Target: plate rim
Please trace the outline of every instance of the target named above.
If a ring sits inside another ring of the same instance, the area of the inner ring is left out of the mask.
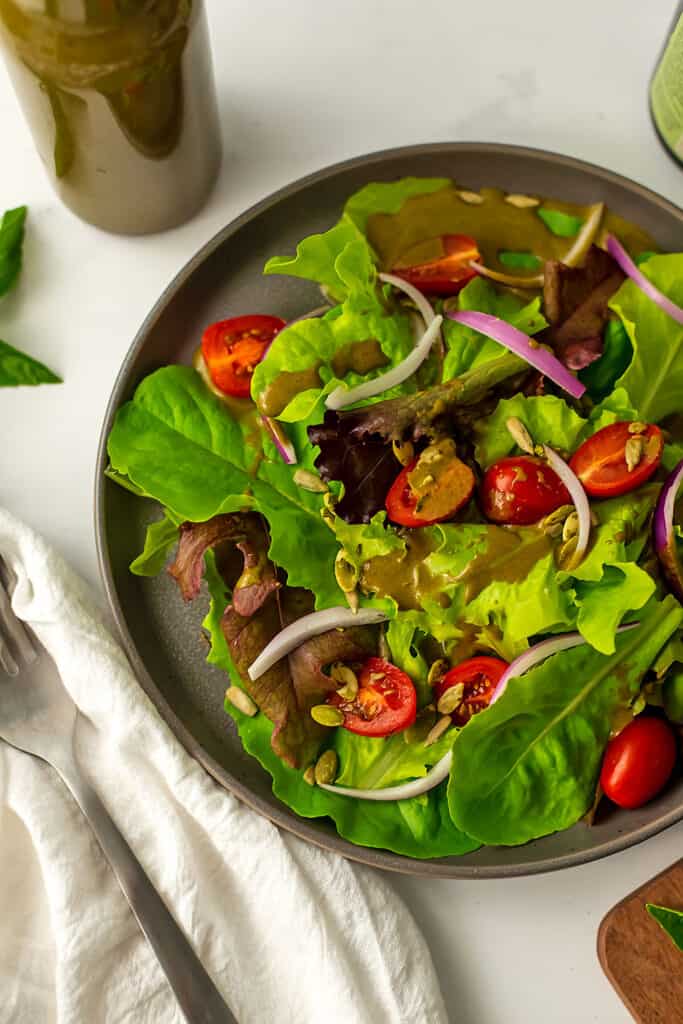
[[[252,219],[301,191],[341,172],[392,159],[433,154],[488,153],[537,159],[591,174],[599,179],[618,185],[656,205],[683,224],[683,209],[640,182],[591,162],[543,148],[493,142],[443,141],[392,147],[355,156],[325,166],[292,181],[254,203],[211,236],[169,281],[144,319],[129,346],[114,381],[100,430],[95,466],[94,487],[94,525],[98,566],[106,597],[119,637],[139,684],[168,727],[190,755],[222,787],[277,826],[322,849],[330,850],[358,863],[396,873],[428,878],[472,879],[523,877],[552,872],[596,861],[635,846],[683,820],[683,805],[626,835],[617,836],[587,850],[578,850],[558,856],[544,857],[530,864],[478,865],[459,863],[458,857],[421,860],[379,848],[359,846],[337,834],[325,838],[310,822],[316,820],[301,817],[280,801],[276,806],[269,805],[206,752],[163,696],[139,653],[126,623],[124,612],[116,588],[105,534],[107,441],[116,413],[124,397],[131,368],[144,345],[147,334],[175,294],[214,251]]]

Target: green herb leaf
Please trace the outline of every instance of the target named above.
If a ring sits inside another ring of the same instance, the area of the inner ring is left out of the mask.
[[[498,258],[501,264],[512,269],[520,269],[533,271],[539,269],[543,263],[534,253],[527,251],[509,251],[503,250],[498,252]]]
[[[45,366],[31,357],[0,340],[0,387],[19,386],[34,386],[42,384],[61,383],[61,379]]]
[[[14,284],[20,272],[22,259],[22,247],[24,235],[24,227],[27,214],[27,207],[23,206],[5,212],[0,223],[0,296],[4,295]]]
[[[486,844],[517,845],[573,825],[591,806],[601,762],[614,714],[638,693],[643,676],[665,643],[683,622],[683,608],[671,597],[666,598],[633,630],[618,636],[616,653],[607,658],[587,645],[554,655],[519,679],[513,680],[497,703],[472,719],[457,736],[453,748],[453,763],[448,793],[451,813],[456,826]]]
[[[546,207],[539,207],[536,211],[538,215],[550,231],[557,236],[567,238],[575,236],[580,230],[584,222],[581,218],[564,213],[564,212]]]
[[[657,922],[660,926],[667,934],[678,949],[683,952],[683,912],[652,904],[647,903],[646,908],[648,912]]]

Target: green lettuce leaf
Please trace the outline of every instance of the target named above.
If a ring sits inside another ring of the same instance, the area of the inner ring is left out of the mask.
[[[580,230],[583,224],[583,220],[576,216],[570,215],[562,211],[545,207],[539,207],[536,212],[539,217],[553,234],[560,237],[567,238],[575,236]]]
[[[474,310],[491,314],[505,320],[526,334],[533,335],[546,327],[547,323],[540,311],[540,296],[526,304],[509,291],[499,291],[488,281],[482,277],[476,277],[458,294],[458,310]],[[447,381],[469,370],[503,354],[504,350],[498,343],[476,331],[446,318],[442,330],[447,351],[443,367],[443,380]]]
[[[272,725],[262,713],[249,718],[226,700],[224,708],[234,721],[244,747],[273,776],[273,793],[299,815],[310,818],[331,818],[341,836],[359,845],[387,849],[397,853],[422,859],[465,854],[480,845],[454,827],[449,814],[445,783],[421,797],[399,802],[367,802],[334,795],[306,783],[301,772],[288,767],[273,751],[271,745]],[[210,608],[203,625],[210,635],[211,645],[208,661],[226,671],[234,685],[242,685],[219,624],[230,597],[229,591],[216,569],[213,554],[208,552],[205,575],[211,597]],[[429,749],[418,743],[407,744],[400,733],[396,738],[405,747],[405,766],[399,756],[399,743],[394,744],[379,765],[382,785],[409,778],[423,776],[430,765],[444,754],[453,738],[453,733]],[[344,777],[353,776],[353,783],[366,783],[365,768],[372,768],[376,773],[382,750],[363,739],[340,729],[335,731],[335,745]]]
[[[61,379],[44,365],[6,343],[0,339],[0,387],[11,386],[34,386],[42,384],[61,383]]]
[[[517,395],[512,398],[499,401],[492,414],[485,419],[477,421],[474,426],[475,444],[475,456],[479,464],[485,468],[515,451],[516,445],[506,426],[507,419],[515,416],[525,425],[536,443],[549,445],[562,451],[571,452],[576,448],[580,437],[588,422],[576,413],[563,399],[555,396],[529,396]]]
[[[627,279],[610,302],[610,306],[620,317],[633,347],[633,359],[616,384],[626,390],[641,419],[657,422],[671,413],[680,411],[683,388],[683,326],[670,317],[631,281]],[[683,254],[654,255],[640,267],[646,277],[678,305],[683,305]]]
[[[156,576],[163,570],[171,550],[178,541],[179,533],[179,524],[174,517],[170,516],[166,509],[162,519],[150,524],[147,528],[143,552],[130,564],[130,571],[135,575],[149,577]]]
[[[323,496],[302,490],[293,480],[296,467],[285,465],[276,455],[264,458],[260,441],[253,441],[253,425],[233,419],[223,403],[208,390],[198,374],[186,366],[168,366],[153,373],[140,384],[133,399],[119,410],[107,445],[112,466],[182,521],[202,522],[219,513],[251,508],[263,513],[270,526],[272,560],[287,571],[290,585],[304,587],[315,592],[319,607],[339,604],[343,599],[332,570],[338,544],[320,516]]]
[[[429,768],[436,764],[450,749],[455,738],[455,730],[449,730],[434,744],[426,747],[423,739],[409,741],[410,733],[406,732],[380,739],[358,736],[339,729],[335,743],[341,770],[336,781],[341,785],[357,788],[370,789],[383,788],[426,775]]]
[[[392,182],[371,182],[351,196],[344,207],[344,217],[352,222],[360,232],[365,233],[368,217],[377,214],[394,214],[399,212],[405,202],[412,197],[438,191],[451,185],[451,180],[446,178],[428,178],[406,177]]]
[[[643,676],[669,638],[683,621],[683,609],[671,596],[655,606],[641,626],[618,637],[616,654],[604,656],[587,645],[554,655],[519,679],[513,680],[497,703],[471,720],[457,736],[453,748],[453,762],[448,791],[450,812],[457,827],[487,844],[517,845],[573,825],[591,807],[602,757],[614,715],[638,693]]]
[[[683,952],[683,912],[669,908],[647,903],[646,908],[648,912],[672,940],[677,949]]]
[[[604,654],[612,654],[615,649],[617,629],[628,612],[643,608],[655,592],[655,582],[649,574],[634,563],[623,563],[615,565],[605,565],[601,580],[596,583],[577,582],[575,586],[575,602],[579,608],[577,627],[588,643]]]
[[[514,269],[535,270],[539,269],[543,263],[534,253],[527,251],[507,251],[503,250],[498,252],[498,259],[503,266]]]

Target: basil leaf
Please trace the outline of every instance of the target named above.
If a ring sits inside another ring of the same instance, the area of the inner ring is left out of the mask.
[[[561,211],[544,207],[540,207],[536,211],[538,215],[550,231],[557,236],[567,238],[575,236],[579,231],[583,224],[582,218],[567,214]]]
[[[0,387],[17,386],[25,385],[32,386],[49,383],[61,383],[61,379],[57,376],[44,365],[0,340]]]
[[[677,948],[683,952],[683,912],[652,904],[646,902],[646,908],[648,912],[657,922],[660,926],[669,936]]]
[[[24,228],[27,212],[27,207],[23,206],[5,212],[0,223],[0,296],[4,295],[14,284],[21,268],[22,256],[22,246],[24,235]]]

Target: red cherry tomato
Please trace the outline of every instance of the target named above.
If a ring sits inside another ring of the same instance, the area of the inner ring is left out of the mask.
[[[485,473],[480,490],[482,508],[485,516],[491,521],[504,524],[523,525],[532,524],[561,506],[572,502],[571,496],[557,474],[540,458],[525,455],[505,458],[491,466]]]
[[[630,422],[618,422],[603,428],[590,437],[579,447],[570,460],[570,466],[581,481],[587,493],[593,497],[606,498],[621,495],[634,489],[648,480],[660,464],[664,443],[661,430],[656,425],[648,425],[645,431],[639,435],[629,432]],[[626,445],[629,440],[642,437],[644,445],[640,461],[630,471],[626,461]]]
[[[392,273],[412,284],[425,294],[449,296],[455,294],[477,274],[469,265],[471,260],[478,261],[480,257],[476,241],[468,235],[448,234],[433,240],[441,244],[442,256],[425,262],[410,263],[410,251],[404,254],[400,264],[392,269]]]
[[[495,687],[508,667],[508,663],[500,659],[487,656],[477,656],[466,660],[448,671],[435,687],[435,694],[437,702],[447,690],[459,684],[463,684],[464,690],[462,703],[451,716],[454,723],[458,726],[464,726],[472,716],[488,706]]]
[[[285,321],[276,317],[261,315],[247,315],[220,321],[209,326],[204,332],[201,345],[203,357],[212,381],[217,388],[224,393],[236,397],[249,397],[252,376],[256,365],[260,362],[276,334],[285,326]]]
[[[354,701],[345,701],[337,692],[330,695],[327,702],[339,708],[344,712],[343,728],[357,734],[374,737],[386,736],[407,728],[416,720],[416,691],[410,677],[394,665],[378,657],[370,657],[364,663],[358,675],[359,689]]]
[[[426,526],[452,518],[469,500],[474,490],[475,478],[469,466],[456,458],[451,461],[435,482],[434,493],[430,495],[425,507],[433,507],[437,503],[441,511],[437,515],[427,516],[417,511],[418,497],[410,486],[409,476],[416,466],[418,460],[414,461],[400,472],[386,496],[385,505],[390,520],[396,524],[409,527]]]
[[[600,776],[600,784],[607,797],[620,807],[630,809],[639,807],[653,798],[665,785],[672,773],[676,759],[677,749],[676,739],[670,726],[661,718],[638,716],[607,744]]]

